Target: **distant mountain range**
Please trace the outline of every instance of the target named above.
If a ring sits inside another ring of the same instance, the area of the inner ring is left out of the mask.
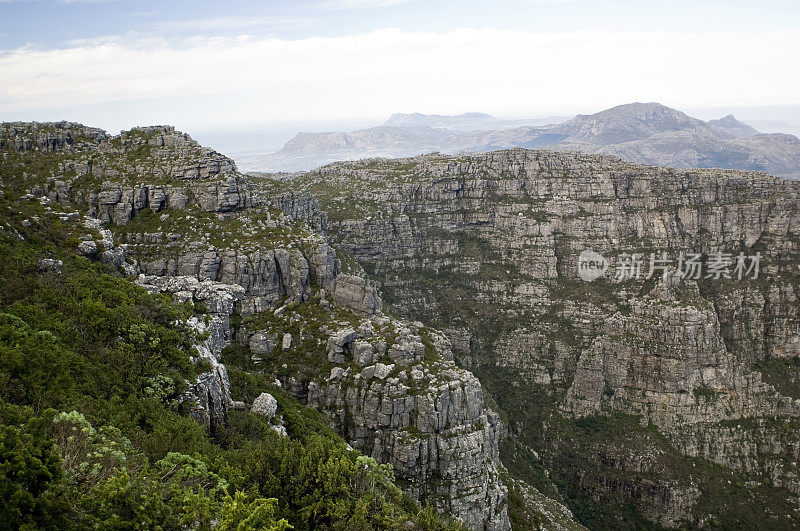
[[[376,157],[404,157],[430,152],[454,153],[463,152],[482,152],[516,147],[611,154],[633,162],[676,167],[714,167],[762,171],[782,177],[800,179],[800,139],[792,135],[779,133],[763,134],[731,115],[705,122],[658,103],[634,103],[618,106],[592,115],[578,115],[566,121],[558,117],[535,120],[501,120],[484,113],[467,113],[455,116],[417,114],[394,114],[384,125],[349,132],[299,133],[275,153],[248,160],[245,169],[271,172],[306,170],[336,161]]]
[[[400,113],[394,114],[382,125],[389,127],[422,127],[441,128],[465,131],[506,129],[529,126],[541,126],[560,123],[566,121],[570,117],[560,116],[554,116],[543,118],[507,120],[498,119],[488,114],[471,112],[458,115],[435,115],[415,113],[408,114]]]

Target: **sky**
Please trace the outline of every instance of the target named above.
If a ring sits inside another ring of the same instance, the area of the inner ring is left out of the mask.
[[[761,119],[800,121],[800,3],[795,0],[504,0],[492,1],[382,0],[242,1],[169,0],[0,0],[0,120],[79,121],[115,132],[138,125],[169,123],[189,133],[213,132],[235,139],[237,132],[263,130],[277,137],[296,130],[349,129],[380,123],[394,112],[456,113],[478,111],[506,118],[583,114],[634,101],[656,101],[708,119],[735,110]]]

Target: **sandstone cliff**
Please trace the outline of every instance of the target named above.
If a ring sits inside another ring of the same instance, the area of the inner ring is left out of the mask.
[[[610,526],[625,514],[640,525],[723,525],[747,512],[743,507],[762,508],[769,524],[781,527],[795,521],[800,486],[797,482],[798,399],[800,328],[798,297],[800,266],[800,185],[760,173],[714,170],[676,170],[625,163],[614,157],[515,150],[468,156],[433,155],[393,161],[374,160],[330,165],[287,181],[261,180],[260,187],[273,193],[311,192],[328,214],[330,240],[353,254],[380,284],[389,308],[403,315],[416,316],[447,332],[457,359],[479,376],[508,418],[513,434],[540,453],[540,463],[554,476],[583,521]],[[677,279],[672,269],[648,279],[614,280],[620,253],[662,254],[710,257],[717,253],[763,255],[759,278]],[[586,248],[610,258],[609,274],[589,284],[578,277],[578,256]]]

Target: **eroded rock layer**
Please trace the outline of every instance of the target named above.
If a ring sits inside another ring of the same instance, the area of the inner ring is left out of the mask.
[[[329,216],[327,227],[332,243],[353,254],[380,285],[388,308],[403,315],[417,317],[447,332],[457,359],[475,372],[498,401],[515,435],[541,453],[541,464],[555,475],[584,522],[616,525],[623,521],[674,526],[724,524],[734,506],[766,507],[767,520],[780,527],[798,519],[797,448],[800,406],[800,184],[759,173],[722,170],[677,170],[631,164],[606,156],[512,150],[466,156],[431,155],[391,161],[378,159],[333,164],[289,180],[260,179],[259,186],[274,193],[312,193]],[[580,279],[577,260],[584,249],[607,257],[607,274],[591,283]],[[625,253],[643,256],[641,278],[615,278]],[[679,278],[680,257],[698,256],[705,268],[699,278]],[[736,257],[760,256],[759,275],[736,273]],[[719,276],[707,269],[720,253],[734,262]],[[650,258],[667,255],[666,268],[649,271]]]

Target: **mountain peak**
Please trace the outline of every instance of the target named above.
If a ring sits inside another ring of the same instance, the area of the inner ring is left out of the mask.
[[[642,103],[636,102],[617,106],[591,115],[579,115],[557,128],[562,132],[567,133],[575,139],[597,144],[614,144],[642,138],[665,132],[686,130],[705,126],[704,122],[691,117],[680,111],[655,102]]]
[[[647,102],[645,103],[637,102],[619,105],[602,111],[593,116],[602,115],[619,115],[634,116],[646,118],[651,118],[654,116],[664,116],[683,117],[690,118],[686,114],[678,110],[656,102]]]

